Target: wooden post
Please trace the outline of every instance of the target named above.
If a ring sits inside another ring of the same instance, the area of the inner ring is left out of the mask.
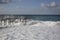
[[[7,21],[7,25],[9,25],[9,20],[5,20]]]
[[[4,25],[4,20],[2,20],[2,25]]]

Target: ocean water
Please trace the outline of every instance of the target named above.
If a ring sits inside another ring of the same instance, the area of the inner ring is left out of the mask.
[[[11,26],[10,24],[6,27],[2,27],[1,25],[0,32],[0,40],[60,40],[60,16],[39,16],[41,15],[37,16],[36,15],[34,16],[30,16],[32,15],[28,16],[23,16],[24,17],[27,19],[31,19],[33,20],[28,20],[25,26],[24,23],[25,22],[20,22],[20,24],[17,23],[17,25],[12,24]],[[22,16],[20,14],[19,16],[16,15],[15,14],[14,18],[18,18]],[[2,18],[6,17],[4,16],[0,16]],[[9,16],[12,17],[14,16]],[[10,25],[10,26],[9,27],[9,25]],[[2,29],[1,30],[1,28],[2,28]]]
[[[60,21],[60,15],[29,15],[31,16],[27,16],[25,17],[30,18],[34,20],[46,21]]]
[[[36,20],[45,21],[60,21],[60,15],[9,15],[10,17],[15,16],[13,17],[18,18],[22,16],[28,19]],[[0,18],[2,18],[8,15],[0,15]]]

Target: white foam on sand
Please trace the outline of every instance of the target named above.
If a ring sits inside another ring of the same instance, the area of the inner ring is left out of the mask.
[[[6,28],[2,29],[4,28],[0,29],[0,40],[60,40],[60,21],[37,21],[31,20],[33,21],[28,21],[26,25],[21,24],[19,25],[12,26],[12,24],[10,27]]]

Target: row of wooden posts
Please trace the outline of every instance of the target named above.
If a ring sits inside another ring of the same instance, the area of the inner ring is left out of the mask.
[[[0,25],[9,25],[15,23],[13,22],[18,22],[16,23],[20,22],[24,22],[26,25],[26,18],[8,18],[4,19],[0,19]]]

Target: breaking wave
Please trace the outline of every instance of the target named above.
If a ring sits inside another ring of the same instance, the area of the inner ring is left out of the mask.
[[[4,27],[3,25],[1,26],[0,27],[0,40],[60,40],[60,21],[43,21],[35,20],[27,19],[29,20],[24,21],[26,20],[19,22],[18,20],[18,23],[14,23],[10,25],[10,24]],[[2,28],[2,26],[3,26],[3,27]]]
[[[32,21],[28,21],[26,24],[26,25],[37,26],[60,26],[60,21],[42,21],[34,20],[30,20]]]
[[[51,27],[56,26],[60,26],[60,21],[44,21],[32,20],[26,20],[28,21],[24,22],[12,23],[11,25],[9,24],[10,25],[5,25],[6,26],[17,26],[21,25],[26,26],[24,25],[28,26],[26,25],[33,26],[53,26]],[[0,27],[3,27],[4,25],[3,25],[1,26]]]

